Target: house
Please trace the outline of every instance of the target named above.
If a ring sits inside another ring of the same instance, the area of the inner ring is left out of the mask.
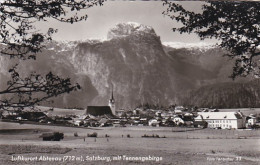
[[[184,115],[182,118],[184,122],[184,123],[186,126],[190,126],[193,125],[193,120],[194,120],[193,116],[188,115]]]
[[[252,116],[248,116],[246,119],[247,123],[246,121],[247,125],[247,126],[251,126],[256,124],[256,117]]]
[[[131,116],[130,118],[133,120],[139,120],[141,118],[138,116]]]
[[[112,126],[112,123],[109,119],[105,118],[101,118],[99,121],[101,127]]]
[[[174,111],[176,114],[184,112],[182,111],[186,109],[182,106],[176,106]]]
[[[129,110],[125,112],[125,116],[128,118],[129,118],[133,115],[133,111]]]
[[[117,116],[122,117],[125,112],[125,110],[123,109],[119,109],[121,110],[116,110],[115,112]]]
[[[183,115],[186,116],[192,116],[193,118],[193,114],[188,112],[187,112]]]
[[[138,115],[143,111],[141,109],[137,108],[138,109],[134,109],[133,112],[134,115]]]
[[[155,114],[157,117],[161,117],[162,112],[160,111],[156,111]]]
[[[146,122],[147,120],[147,118],[140,118],[140,121],[142,121]]]
[[[172,121],[177,125],[181,125],[185,123],[184,122],[182,118],[178,116],[174,117],[173,117]]]
[[[198,112],[198,116],[195,119],[195,121],[205,121],[208,123],[208,127],[210,128],[214,128],[231,129],[236,129],[245,127],[245,122],[243,114],[240,112]]]
[[[96,120],[98,119],[91,118],[86,120],[85,121],[84,126],[87,127],[96,127],[100,125],[98,121]]]
[[[82,126],[84,124],[84,120],[82,119],[78,119],[74,120],[73,124],[76,126]]]
[[[161,117],[165,119],[166,119],[173,116],[173,114],[172,113],[164,112],[162,114],[161,112]]]
[[[152,119],[148,121],[148,125],[150,126],[154,126],[159,127],[159,123],[161,123],[156,119]]]
[[[1,118],[6,119],[15,119],[17,116],[18,118],[20,113],[15,111],[6,111],[8,110],[4,111],[1,113]]]
[[[141,124],[146,125],[148,124],[147,118],[141,118],[140,121]]]

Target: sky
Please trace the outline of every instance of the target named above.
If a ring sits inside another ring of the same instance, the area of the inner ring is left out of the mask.
[[[88,20],[73,24],[66,23],[62,23],[55,20],[50,20],[47,22],[37,24],[43,29],[50,26],[58,29],[58,33],[53,36],[53,40],[64,40],[69,41],[76,40],[99,39],[106,39],[107,34],[109,30],[114,27],[117,23],[134,22],[150,26],[154,28],[157,35],[161,37],[161,42],[179,42],[194,43],[201,42],[199,38],[194,34],[183,34],[181,35],[177,32],[173,32],[172,28],[179,25],[168,17],[163,15],[162,13],[166,8],[161,1],[106,1],[103,6],[96,6],[87,10]],[[188,9],[199,12],[201,7],[202,2],[197,1],[180,2]]]

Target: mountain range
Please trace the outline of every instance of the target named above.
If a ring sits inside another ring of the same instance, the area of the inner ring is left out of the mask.
[[[259,99],[260,93],[258,80],[254,80],[251,78],[239,78],[234,81],[228,77],[231,75],[234,61],[224,57],[225,51],[221,49],[211,45],[192,46],[178,43],[177,45],[172,43],[162,44],[161,40],[152,27],[147,26],[136,23],[119,23],[109,31],[105,41],[93,40],[60,42],[56,41],[46,42],[46,48],[37,56],[37,60],[28,60],[24,61],[10,60],[3,57],[0,58],[0,69],[1,83],[0,88],[4,88],[8,75],[7,71],[9,67],[15,63],[20,63],[19,70],[24,75],[32,71],[43,74],[50,71],[64,77],[70,77],[72,81],[81,84],[82,90],[68,94],[55,98],[53,104],[48,106],[72,108],[74,107],[81,108],[85,108],[91,105],[107,105],[113,89],[115,99],[117,108],[132,108],[144,103],[164,105],[179,104],[199,106],[230,108],[243,107],[260,107]]]

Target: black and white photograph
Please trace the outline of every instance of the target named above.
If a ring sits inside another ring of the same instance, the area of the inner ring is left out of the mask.
[[[0,165],[57,165],[110,164],[114,165],[137,164],[149,165],[153,164],[168,165],[260,165],[260,1],[222,1],[122,0],[0,0]]]

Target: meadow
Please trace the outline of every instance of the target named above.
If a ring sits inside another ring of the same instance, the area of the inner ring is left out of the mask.
[[[122,127],[88,128],[79,128],[55,126],[24,124],[4,122],[0,122],[0,164],[87,164],[159,164],[214,164],[259,164],[260,160],[260,130],[223,130],[207,129],[156,127]],[[12,161],[12,157],[18,156],[30,157],[41,156],[45,156],[63,158],[67,158],[66,161],[47,161],[37,160],[37,162],[31,161]],[[52,132],[55,131],[64,132],[64,139],[60,141],[43,141],[39,136],[45,132]],[[151,136],[155,135],[166,138],[142,138],[144,134]],[[87,137],[87,134],[95,132],[99,134],[97,138]],[[141,157],[141,160],[132,160],[131,158]],[[103,160],[93,160],[97,158],[104,158]],[[78,136],[73,136],[76,132]],[[110,162],[109,160],[105,158],[110,158]]]

